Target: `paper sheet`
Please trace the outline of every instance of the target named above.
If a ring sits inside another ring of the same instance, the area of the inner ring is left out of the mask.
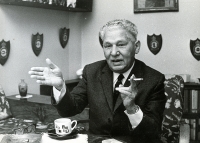
[[[115,139],[105,139],[107,140],[103,140],[102,143],[124,143]]]
[[[88,143],[88,135],[84,134],[78,134],[76,138],[72,139],[64,140],[58,140],[50,138],[48,134],[46,133],[45,132],[42,136],[42,138],[41,143],[67,143],[65,142],[70,143]]]
[[[1,142],[3,138],[5,135],[6,134],[0,134],[0,142]]]

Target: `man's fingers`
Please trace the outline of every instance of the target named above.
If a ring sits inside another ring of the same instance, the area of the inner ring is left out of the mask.
[[[45,80],[45,77],[41,76],[31,75],[31,78],[39,80]]]
[[[136,81],[134,80],[135,76],[131,76],[130,80],[132,92],[133,91],[137,89]]]
[[[129,87],[125,87],[121,86],[116,88],[115,89],[119,91],[120,90],[130,91],[130,88]]]
[[[54,69],[58,67],[51,61],[51,60],[47,58],[46,61],[46,62],[50,68],[50,69]]]
[[[43,72],[30,71],[28,73],[31,75],[36,75],[43,76]]]
[[[131,92],[127,90],[125,90],[118,88],[119,89],[115,89],[117,90],[121,93],[127,95],[131,95]]]
[[[42,72],[44,71],[45,67],[33,67],[32,66],[31,71],[35,71]]]
[[[52,84],[48,81],[42,80],[37,80],[35,81],[39,84],[46,85],[50,85]]]
[[[120,95],[123,100],[126,99],[126,98],[131,96],[131,93],[125,90],[118,90],[121,94]]]

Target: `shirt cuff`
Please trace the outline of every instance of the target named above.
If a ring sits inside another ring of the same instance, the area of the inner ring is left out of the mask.
[[[129,114],[128,115],[127,110],[124,111],[126,115],[127,115],[132,126],[132,129],[135,129],[139,124],[142,120],[143,116],[143,112],[141,110],[139,106],[138,105],[139,109],[135,114]]]
[[[54,86],[53,88],[53,92],[54,98],[57,104],[59,103],[65,94],[66,92],[66,86],[64,82],[62,89],[60,90],[62,91],[57,90]]]

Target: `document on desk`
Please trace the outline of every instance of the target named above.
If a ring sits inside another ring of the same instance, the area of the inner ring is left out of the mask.
[[[42,136],[41,143],[67,143],[65,142],[70,143],[88,143],[88,135],[86,134],[78,134],[76,138],[72,139],[64,140],[58,140],[50,138],[48,134],[46,133],[45,132]]]
[[[103,140],[102,143],[124,143],[126,142],[122,142],[118,140],[114,139],[105,139],[107,140]]]
[[[0,134],[0,142],[1,142],[3,138],[5,135],[6,134]]]

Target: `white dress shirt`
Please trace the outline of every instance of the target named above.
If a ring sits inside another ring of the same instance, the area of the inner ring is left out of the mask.
[[[136,128],[142,120],[143,117],[143,113],[139,107],[139,110],[134,114],[128,114],[126,110],[124,111],[126,115],[127,115],[132,126],[132,129]],[[63,89],[62,87],[61,91],[57,90],[54,86],[53,89],[54,97],[56,102],[59,103],[65,94],[66,92],[66,86],[67,85],[63,84]],[[133,65],[129,70],[124,73],[123,74],[124,78],[123,78],[122,82],[123,86],[126,80],[127,80],[128,76],[130,73],[134,65],[134,62]],[[113,71],[113,91],[114,89],[115,84],[117,81],[117,79],[119,75],[119,73],[114,73]]]

